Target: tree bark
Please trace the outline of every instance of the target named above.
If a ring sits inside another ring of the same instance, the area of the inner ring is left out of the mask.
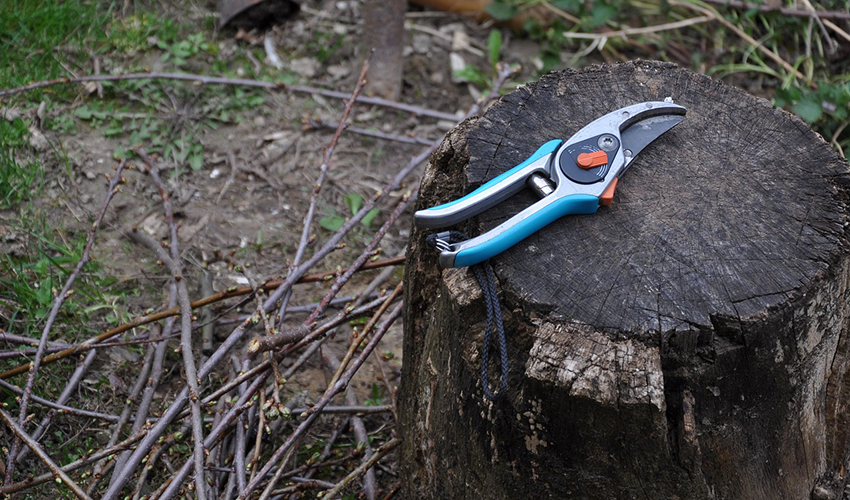
[[[361,45],[364,57],[368,57],[371,51],[374,50],[369,67],[365,89],[367,93],[393,100],[398,100],[401,94],[403,77],[403,51],[405,38],[404,19],[407,6],[406,0],[364,0],[363,5],[364,26]]]
[[[436,251],[423,244],[428,230],[412,230],[406,270],[404,364],[399,398],[404,498],[769,499],[842,498],[850,449],[850,255],[848,251],[848,165],[798,118],[738,89],[667,63],[640,61],[550,74],[503,97],[482,116],[462,123],[447,136],[423,177],[419,209],[452,200],[526,159],[544,141],[568,137],[597,116],[626,105],[669,97],[688,108],[686,120],[646,149],[621,180],[613,204],[589,216],[564,217],[492,260],[499,283],[510,358],[510,384],[506,397],[493,403],[483,398],[479,373],[485,314],[480,288],[468,269],[439,270]],[[523,192],[459,228],[472,236],[492,228],[537,199]]]

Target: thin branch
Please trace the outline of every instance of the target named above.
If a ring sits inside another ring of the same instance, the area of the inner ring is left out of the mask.
[[[319,169],[319,174],[312,193],[309,206],[302,223],[302,230],[292,267],[298,267],[310,240],[310,233],[318,202],[320,192],[323,186],[329,167],[329,163],[340,137],[357,96],[359,95],[366,83],[366,76],[372,55],[371,52],[364,62],[351,98],[347,102],[340,120],[328,146],[324,150],[322,163]],[[289,301],[291,297],[291,291],[287,290],[278,310],[278,328],[282,327]]]
[[[203,85],[222,85],[250,87],[271,90],[280,90],[346,100],[350,98],[350,94],[301,85],[287,85],[283,83],[274,83],[248,79],[219,77],[185,73],[174,73],[150,72],[118,75],[96,75],[41,81],[10,89],[0,91],[0,98],[28,91],[51,86],[80,83],[92,82],[165,79],[170,80],[187,81]],[[419,116],[426,116],[438,119],[455,121],[459,120],[458,116],[417,106],[397,102],[381,98],[359,96],[356,101],[361,104],[374,105],[400,110]]]
[[[236,424],[236,437],[234,441],[234,448],[233,452],[234,456],[233,463],[236,477],[235,481],[236,487],[240,490],[244,488],[247,483],[245,463],[246,437],[246,430],[247,422],[244,413],[239,415]],[[234,355],[233,362],[239,370],[243,372],[247,370],[249,362],[247,359],[243,361],[241,367],[238,366],[239,360]],[[239,387],[239,392],[240,396],[244,396],[247,389],[247,383],[243,382]]]
[[[299,341],[310,335],[312,340],[326,333],[340,325],[362,315],[383,303],[392,302],[392,300],[387,301],[385,297],[379,297],[356,309],[351,310],[347,309],[342,310],[335,316],[313,327],[302,324],[298,328],[279,333],[271,337],[262,337],[254,339],[249,343],[248,352],[252,353],[268,351],[279,346]]]
[[[412,136],[385,133],[377,130],[371,130],[349,125],[344,129],[348,132],[375,138],[410,144],[429,145],[435,141],[433,140]],[[309,121],[307,125],[312,128],[336,128],[331,124],[315,118]]]
[[[324,493],[322,500],[330,500],[336,497],[353,480],[370,470],[377,462],[391,451],[402,443],[402,440],[394,437],[377,449],[373,455],[350,473],[332,489]]]
[[[342,275],[338,277],[318,306],[316,308],[304,322],[305,325],[311,323],[324,314],[325,311],[330,303],[339,291],[349,280],[354,274],[358,268],[364,264],[371,256],[391,227],[404,211],[416,198],[416,193],[418,193],[418,185],[413,193],[409,192],[403,195],[401,200],[395,209],[354,262]]]
[[[363,459],[365,463],[373,457],[373,451],[369,441],[368,434],[363,419],[356,415],[351,416],[351,425],[358,448],[363,446]],[[367,500],[375,500],[377,487],[375,475],[373,470],[369,469],[364,478],[363,485],[363,494]],[[322,354],[322,358],[329,369],[333,372],[337,372],[341,367],[339,359],[329,350],[325,349]],[[348,405],[358,405],[357,396],[349,386],[345,391],[345,400]]]
[[[222,418],[217,426],[206,436],[204,444],[205,448],[211,448],[219,439],[223,437],[225,431],[249,406],[253,405],[252,399],[255,393],[260,390],[270,372],[266,371],[255,378],[252,383]],[[165,500],[169,499],[175,495],[186,478],[194,469],[196,461],[191,456],[173,476],[170,482],[159,497],[159,500]]]
[[[69,295],[72,286],[84,267],[90,261],[90,254],[94,241],[96,233],[110,203],[117,191],[118,186],[121,181],[121,174],[126,164],[123,160],[117,167],[109,184],[106,195],[99,212],[89,231],[84,249],[81,257],[59,293],[54,299],[50,313],[44,326],[34,361],[29,366],[29,371],[20,403],[18,421],[21,425],[25,425],[28,407],[38,371],[41,365],[51,329],[65,300]],[[20,439],[16,436],[7,455],[6,464],[6,472],[4,484],[11,484],[20,443]]]
[[[134,434],[140,431],[145,422],[162,374],[165,355],[168,345],[168,340],[164,339],[155,346],[148,347],[153,350],[153,359],[148,363],[147,357],[142,372],[146,373],[143,380],[141,373],[139,379],[145,381],[143,392],[136,411],[136,416],[130,432]],[[113,474],[109,482],[113,482],[123,469],[129,452],[124,451],[114,460]],[[154,324],[151,330],[151,338],[155,340],[161,338],[162,330],[158,324]],[[176,284],[170,283],[169,305],[176,303]],[[122,425],[117,425],[110,440],[117,440],[122,430]],[[135,387],[127,405],[128,410],[132,403],[137,397]],[[174,318],[169,318],[164,325],[169,331],[173,325]]]
[[[103,332],[97,336],[53,354],[44,357],[42,364],[49,364],[90,349],[93,344],[97,344],[140,326],[178,315],[180,311],[180,307],[174,307],[166,310],[141,316],[129,322]],[[215,294],[195,301],[190,304],[193,310],[234,297],[248,295],[255,291],[250,287],[232,287]],[[293,282],[297,284],[326,281],[339,274],[340,270],[322,272],[311,274],[303,273],[312,266],[303,266],[306,270]],[[361,266],[360,271],[364,271],[404,263],[404,256],[368,263]],[[32,363],[25,363],[0,374],[0,379],[6,379],[25,372],[31,367]],[[272,291],[282,286],[287,285],[289,280],[272,280],[259,287],[266,291]],[[132,239],[134,231],[130,231],[124,234]],[[349,268],[342,268],[343,273]]]
[[[78,469],[116,453],[126,450],[142,439],[144,433],[138,433],[113,446],[104,448],[99,451],[71,462],[62,467],[61,470],[67,473]],[[28,478],[18,483],[0,487],[0,494],[9,494],[17,492],[54,480],[56,476],[51,471],[32,478]]]
[[[47,467],[53,475],[63,482],[78,498],[86,500],[92,500],[79,485],[76,484],[47,454],[35,440],[25,432],[23,428],[6,412],[0,408],[0,417],[18,439],[25,443],[33,452]]]
[[[0,341],[33,346],[38,346],[39,340],[14,334],[7,332],[0,331]],[[57,347],[67,348],[72,344],[67,344],[62,342],[52,341],[48,343],[48,348]]]
[[[357,309],[340,311],[335,317],[329,319],[317,326],[311,332],[308,328],[302,333],[299,331],[293,334],[290,341],[284,343],[294,342],[304,338],[308,334],[313,336],[312,341],[328,332],[341,324],[363,316],[368,312],[373,310],[386,300],[384,297],[379,297]],[[236,386],[253,377],[258,373],[269,368],[270,360],[266,360],[253,368],[241,374],[236,378],[215,391],[203,400],[206,405],[230,391]],[[262,342],[268,337],[261,337],[261,338],[253,340],[251,346],[256,341]],[[283,378],[289,378],[291,375],[282,374]],[[255,352],[261,349],[255,349]]]
[[[706,15],[704,16],[696,17],[675,22],[652,26],[632,28],[627,28],[619,30],[598,33],[562,32],[563,38],[588,39],[615,38],[626,37],[630,35],[647,34],[678,29],[692,25],[708,22],[715,19],[715,16]]]
[[[117,422],[119,417],[116,415],[101,413],[68,406],[34,395],[31,395],[31,401],[46,407],[63,413],[102,420],[109,422]],[[21,395],[23,394],[23,389],[10,383],[0,379],[0,387]]]
[[[189,395],[189,404],[191,412],[195,463],[195,494],[199,500],[207,500],[207,486],[204,476],[204,443],[203,418],[200,403],[199,378],[197,372],[192,344],[192,309],[184,276],[178,248],[177,226],[174,219],[169,195],[155,165],[142,147],[138,148],[137,152],[147,166],[147,171],[160,193],[165,214],[166,222],[170,231],[170,241],[171,257],[168,261],[173,280],[177,286],[177,296],[181,312],[181,334],[180,347]]]
[[[353,107],[356,98],[360,93],[366,83],[366,76],[369,66],[370,55],[364,62],[354,90],[352,94],[352,98],[348,100],[338,124],[329,144],[324,151],[322,163],[319,168],[319,174],[312,193],[309,206],[303,222],[302,231],[299,243],[294,260],[294,265],[298,266],[300,263],[309,241],[309,235],[317,206],[320,193],[327,175],[331,158]]]
[[[91,366],[96,356],[96,351],[92,349],[78,365],[74,372],[71,376],[57,399],[57,404],[65,404],[71,397],[77,389],[79,384]],[[58,410],[51,409],[31,434],[32,438],[38,441],[51,422]],[[28,448],[24,448],[19,455],[19,460],[26,459]]]
[[[307,417],[281,446],[273,454],[264,467],[260,470],[255,478],[239,493],[238,500],[244,500],[257,488],[264,477],[277,463],[303,436],[312,425],[333,397],[345,389],[353,376],[378,344],[394,321],[400,316],[403,304],[399,303],[375,334],[352,365],[334,386],[330,387],[316,405],[307,412],[302,413],[302,417]],[[275,484],[271,483],[266,487],[273,489]]]
[[[708,3],[723,7],[729,7],[748,11],[757,10],[760,12],[778,12],[785,15],[799,17],[817,17],[821,19],[839,19],[843,20],[850,19],[850,13],[839,11],[817,11],[803,10],[785,7],[775,7],[768,5],[757,3],[749,3],[736,0],[702,0]]]
[[[371,332],[380,317],[389,306],[396,298],[401,296],[403,292],[403,282],[400,282],[389,296],[382,306],[368,322],[364,326],[361,332],[352,339],[348,350],[337,368],[329,384],[332,385],[342,376],[351,359],[356,351],[365,339]]]

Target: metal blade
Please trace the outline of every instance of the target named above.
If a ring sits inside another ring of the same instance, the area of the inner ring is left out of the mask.
[[[620,175],[629,167],[632,161],[646,146],[681,122],[685,119],[685,115],[662,115],[646,118],[638,121],[632,124],[621,132],[622,148],[625,154],[626,164]]]

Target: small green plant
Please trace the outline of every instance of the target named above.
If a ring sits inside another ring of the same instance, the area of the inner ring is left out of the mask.
[[[75,109],[72,113],[74,118],[100,130],[107,137],[127,137],[130,145],[143,145],[149,153],[156,153],[175,162],[178,170],[187,167],[196,172],[203,167],[204,147],[200,138],[206,130],[214,130],[223,122],[239,122],[246,112],[264,104],[266,98],[257,91],[241,88],[205,87],[200,91],[189,85],[136,80],[124,82],[105,82],[104,87],[117,98],[127,95],[134,96],[136,102],[120,106],[113,100],[91,101]],[[112,154],[116,159],[132,157],[132,148],[121,146]]]
[[[81,233],[69,241],[63,233],[50,226],[43,214],[22,212],[19,220],[6,226],[16,234],[16,239],[24,243],[25,251],[22,256],[5,254],[0,256],[0,300],[12,310],[10,325],[16,325],[20,333],[29,334],[36,330],[49,311],[55,296],[82,255],[87,235]],[[73,325],[72,330],[89,333],[91,322],[94,318],[93,313],[99,309],[86,309],[85,303],[105,304],[109,302],[104,293],[117,280],[98,276],[97,270],[101,267],[97,261],[90,261],[85,270],[77,279],[71,293],[66,299],[61,312],[66,324]],[[109,307],[112,313],[117,314],[117,307]]]
[[[845,157],[850,155],[850,132],[847,127],[850,122],[850,80],[845,82],[829,83],[821,83],[816,89],[794,86],[777,89],[773,100],[776,107],[787,107],[809,124],[818,129],[825,139],[842,151]]]
[[[457,77],[474,85],[482,91],[490,90],[493,80],[497,72],[497,66],[500,60],[503,41],[501,32],[495,29],[490,32],[487,45],[489,66],[487,72],[482,71],[476,67],[470,64],[455,73]]]
[[[125,17],[117,18],[110,23],[106,31],[106,35],[109,43],[112,47],[121,53],[131,56],[140,51],[148,49],[160,42],[167,43],[177,39],[179,30],[178,25],[170,18],[157,17],[148,13],[142,12]]]
[[[329,231],[335,232],[341,228],[347,219],[335,211],[332,214],[321,218],[318,222],[321,227]],[[348,208],[351,215],[356,214],[363,206],[364,200],[362,196],[356,193],[350,193],[343,196],[343,200]],[[379,208],[372,208],[361,220],[362,228],[369,229],[372,223],[379,212]]]
[[[344,35],[336,33],[332,31],[318,31],[315,36],[315,40],[307,45],[308,52],[320,63],[324,63],[333,56],[333,55],[342,45],[344,41]]]
[[[159,40],[156,45],[165,52],[162,57],[163,62],[171,61],[175,66],[180,67],[186,64],[189,58],[197,55],[202,51],[209,51],[211,46],[206,41],[203,33],[189,34],[185,39],[169,43],[163,40]]]
[[[492,17],[499,21],[507,21],[513,19],[523,11],[540,4],[548,4],[550,9],[562,11],[580,20],[579,27],[583,29],[593,29],[604,25],[617,17],[617,13],[623,13],[624,7],[628,7],[629,2],[622,0],[595,0],[587,2],[582,0],[495,0],[484,9]]]
[[[381,406],[384,404],[382,399],[385,393],[386,392],[384,388],[373,382],[371,388],[371,396],[363,402],[365,406]]]

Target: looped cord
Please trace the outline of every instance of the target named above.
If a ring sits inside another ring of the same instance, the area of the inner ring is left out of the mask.
[[[481,355],[481,381],[485,397],[494,401],[503,397],[507,389],[509,375],[506,336],[502,319],[501,306],[498,297],[495,276],[492,266],[489,260],[470,266],[478,282],[483,294],[487,316],[486,328],[484,334]],[[501,368],[501,375],[498,391],[494,392],[490,389],[488,369],[490,354],[491,337],[494,323]],[[466,235],[457,231],[448,231],[449,244],[456,243],[468,239]],[[437,233],[426,236],[426,243],[437,249]]]

